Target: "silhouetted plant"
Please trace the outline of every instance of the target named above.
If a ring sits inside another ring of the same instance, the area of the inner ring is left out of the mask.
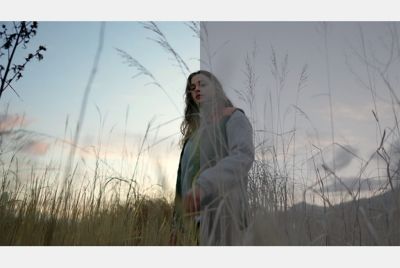
[[[15,63],[17,51],[21,49],[26,49],[28,44],[33,37],[37,34],[38,24],[37,22],[27,22],[23,21],[21,22],[12,22],[12,29],[7,28],[11,25],[2,24],[0,32],[0,38],[2,43],[0,49],[0,58],[5,57],[5,62],[1,61],[0,68],[0,76],[1,80],[0,91],[0,98],[5,90],[9,87],[13,90],[18,97],[19,96],[15,89],[10,85],[14,80],[18,80],[23,77],[22,72],[24,71],[26,64],[35,58],[39,61],[43,59],[43,51],[47,51],[45,47],[41,45],[38,47],[34,53],[30,53],[25,57],[23,62],[20,64]]]

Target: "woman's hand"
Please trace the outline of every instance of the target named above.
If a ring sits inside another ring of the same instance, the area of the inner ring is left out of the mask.
[[[201,188],[197,187],[194,187],[194,189],[188,192],[185,196],[183,202],[185,212],[192,214],[200,211],[200,203],[202,192]]]

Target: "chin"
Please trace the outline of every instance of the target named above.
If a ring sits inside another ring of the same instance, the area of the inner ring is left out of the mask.
[[[199,105],[203,103],[204,102],[203,99],[198,99],[200,100],[195,100],[195,103]]]

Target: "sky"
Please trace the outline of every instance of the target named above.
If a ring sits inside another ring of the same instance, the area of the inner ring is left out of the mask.
[[[377,70],[384,71],[386,62],[390,62],[385,76],[398,98],[400,94],[398,70],[400,53],[398,36],[400,24],[383,22],[206,22],[202,26],[201,68],[213,71],[220,79],[228,95],[236,105],[241,106],[249,116],[253,116],[253,127],[256,131],[256,146],[264,140],[267,149],[276,148],[281,170],[291,170],[295,162],[295,182],[300,192],[316,182],[316,167],[323,173],[325,167],[335,172],[339,180],[330,176],[324,181],[327,192],[345,191],[345,187],[357,187],[360,177],[364,191],[370,184],[375,191],[382,182],[388,182],[384,171],[385,167],[379,156],[373,156],[380,143],[385,129],[387,135],[395,126],[395,115],[399,113],[399,105],[392,103],[394,98]],[[385,138],[384,146],[390,156],[392,168],[400,161],[399,129]],[[247,94],[249,71],[245,64],[247,59],[253,74],[254,103],[250,105],[240,100],[237,90]],[[298,85],[301,73],[306,65],[306,78],[298,94]],[[296,158],[292,158],[293,133],[296,128]],[[277,65],[277,77],[285,77],[281,82],[272,75],[274,58]],[[372,161],[360,176],[360,172],[372,155]],[[376,113],[381,127],[380,132],[372,110]],[[260,149],[257,157],[261,157]],[[316,165],[312,159],[313,154]]]
[[[392,64],[389,69],[390,81],[398,92],[398,78],[397,73],[399,50],[398,40],[390,44],[390,29],[398,29],[399,25],[380,22],[332,22],[325,24],[318,22],[206,22],[201,24],[202,42],[185,22],[156,22],[172,46],[193,71],[201,68],[213,71],[221,81],[227,94],[236,106],[242,108],[251,119],[256,133],[256,146],[264,139],[267,150],[276,146],[281,167],[283,163],[282,149],[292,148],[294,121],[296,115],[296,159],[287,160],[290,170],[295,162],[296,184],[302,189],[315,183],[314,167],[310,157],[314,155],[319,169],[324,163],[348,184],[352,184],[359,175],[359,170],[379,145],[381,136],[372,113],[375,108],[370,91],[357,80],[368,81],[365,64],[356,55],[362,52],[360,29],[364,35],[368,60],[379,65],[388,58],[391,44],[394,48]],[[89,96],[77,156],[88,170],[93,171],[97,154],[101,159],[100,164],[104,177],[119,176],[126,178],[132,177],[147,125],[151,122],[150,130],[137,169],[142,182],[162,184],[171,191],[174,187],[179,153],[179,126],[183,112],[183,92],[187,73],[182,73],[176,62],[154,39],[156,35],[138,22],[106,22],[104,42],[97,72]],[[2,108],[9,104],[8,116],[3,113],[3,129],[17,123],[36,134],[32,142],[25,146],[22,155],[40,166],[50,165],[58,159],[64,159],[70,147],[59,140],[72,142],[85,88],[91,71],[99,39],[100,22],[39,22],[38,32],[27,50],[42,44],[47,48],[42,61],[29,63],[22,79],[13,85],[20,97],[8,89],[0,100]],[[372,78],[377,96],[377,113],[383,129],[393,127],[394,121],[390,94],[376,72]],[[246,93],[246,57],[255,74],[254,94],[255,100],[251,106],[240,99],[237,90]],[[140,71],[126,63],[116,49],[124,50],[149,70],[166,91],[159,89],[147,75],[134,76]],[[273,52],[280,71],[287,55],[287,74],[281,91],[271,72]],[[332,146],[329,92],[333,111],[334,141],[341,145]],[[305,65],[307,78],[298,96],[298,80]],[[373,180],[376,176],[376,166],[361,176]],[[390,142],[396,142],[396,136],[392,135],[386,145],[390,152]],[[327,189],[333,189],[334,180],[327,180]],[[162,124],[159,129],[153,127]]]
[[[131,169],[134,165],[139,146],[149,123],[153,123],[149,143],[170,136],[164,143],[178,141],[180,117],[183,113],[183,92],[186,80],[170,55],[150,38],[156,38],[155,34],[146,29],[140,22],[107,22],[105,26],[104,41],[97,72],[88,99],[79,145],[87,154],[78,149],[77,154],[91,160],[94,155],[93,146],[100,149],[106,155],[108,165],[114,165],[113,161],[120,162],[125,140],[125,152],[133,157],[125,162],[126,166],[117,170],[125,176],[132,173]],[[55,142],[55,138],[72,142],[80,111],[85,89],[90,75],[99,41],[100,22],[39,22],[38,34],[34,37],[23,55],[43,44],[46,48],[43,60],[28,63],[23,78],[13,84],[19,96],[10,90],[6,90],[0,101],[3,108],[8,107],[9,122],[23,122],[23,128],[36,133],[34,140],[43,146],[25,146],[25,157],[37,161],[39,166],[46,166],[52,159],[55,163],[63,147],[64,153],[69,151],[63,142]],[[199,40],[184,22],[156,22],[170,43],[187,63],[193,72],[199,68]],[[159,87],[149,84],[153,81],[144,75],[134,76],[140,72],[127,64],[116,49],[121,49],[133,57],[152,73],[175,103],[174,106]],[[170,176],[176,170],[178,147],[169,152],[161,149],[164,145],[160,144],[153,156],[155,162],[161,160],[167,168],[163,172]],[[175,118],[172,123],[163,125],[158,132],[154,127]],[[67,120],[68,127],[65,135]]]

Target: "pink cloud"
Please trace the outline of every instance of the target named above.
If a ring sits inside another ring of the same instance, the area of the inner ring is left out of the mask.
[[[26,126],[29,122],[26,118],[25,116],[18,115],[0,114],[0,132],[9,131],[15,128],[15,127]]]
[[[12,114],[0,114],[0,135],[5,134],[16,134],[19,129],[27,125],[33,121],[30,119],[28,120],[24,115]],[[22,138],[23,142],[21,149],[21,151],[27,153],[35,155],[42,155],[46,154],[49,149],[50,144],[46,142],[35,140],[29,137],[29,135],[23,134]],[[12,145],[17,146],[21,143],[20,136],[11,135],[7,135],[8,143]]]
[[[28,153],[36,155],[42,155],[46,154],[48,150],[50,145],[49,144],[45,142],[35,141],[30,141],[22,147],[22,151]]]

